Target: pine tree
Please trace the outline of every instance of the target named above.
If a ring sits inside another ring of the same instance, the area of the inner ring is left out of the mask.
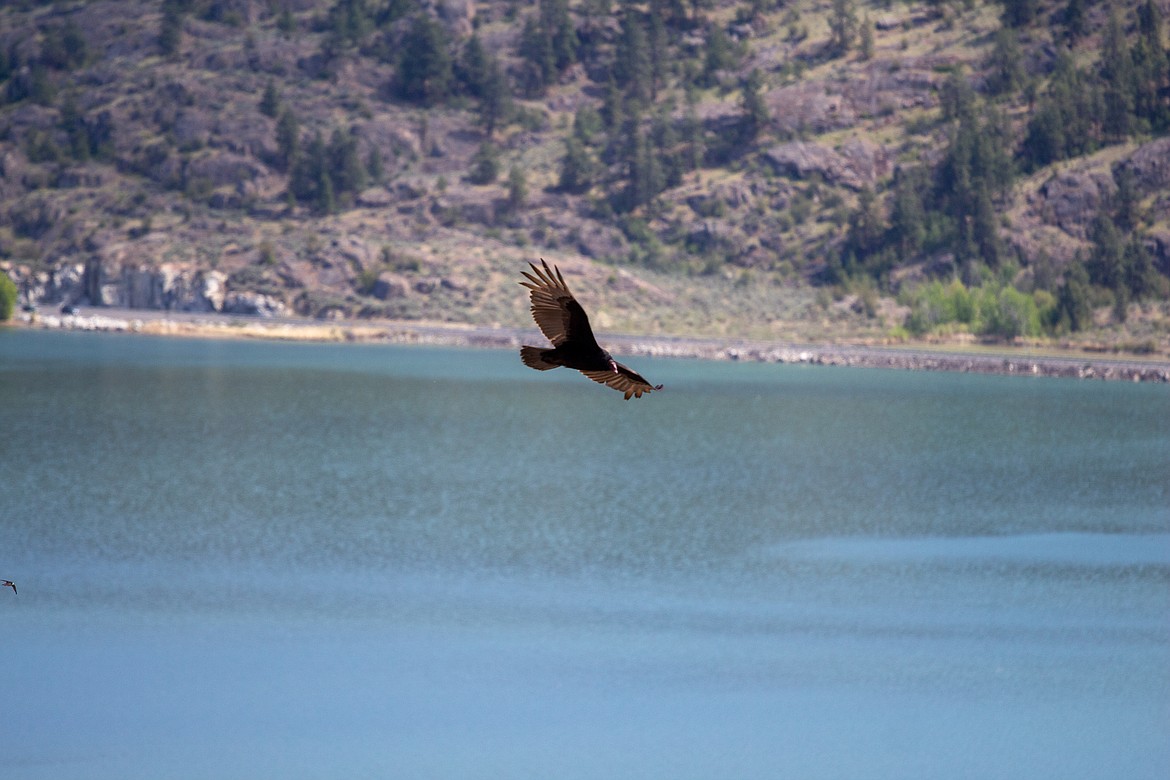
[[[752,143],[766,126],[769,120],[768,110],[762,94],[763,78],[758,68],[753,68],[741,86],[741,112],[740,123],[741,143],[748,144]]]
[[[462,84],[467,93],[476,98],[481,97],[485,78],[489,65],[489,54],[477,33],[473,33],[465,45],[454,67],[454,73],[456,77]]]
[[[698,116],[697,107],[698,97],[693,86],[689,84],[686,87],[686,110],[681,129],[682,142],[685,146],[686,152],[684,170],[696,170],[702,166],[706,150],[703,122]]]
[[[574,134],[564,138],[565,153],[561,161],[558,186],[563,191],[575,194],[580,194],[586,192],[593,186],[598,169],[598,163],[579,138]]]
[[[468,179],[471,183],[479,185],[490,184],[498,178],[500,165],[498,151],[494,145],[486,141],[481,145],[471,159],[471,168],[469,172]]]
[[[858,193],[858,207],[849,218],[849,228],[843,250],[844,254],[851,255],[855,258],[863,258],[878,251],[882,242],[884,222],[872,189],[865,187]]]
[[[681,182],[685,167],[685,163],[672,114],[672,105],[664,104],[658,108],[653,120],[650,133],[650,138],[653,151],[658,160],[662,175],[662,189],[678,186]]]
[[[1084,35],[1087,30],[1087,23],[1085,15],[1086,0],[1068,0],[1061,18],[1066,29],[1066,33],[1071,40],[1075,41]]]
[[[336,206],[335,193],[332,180],[326,171],[321,171],[318,176],[318,183],[313,203],[315,209],[318,213],[325,214],[332,214],[336,212]]]
[[[40,58],[47,66],[61,70],[73,70],[83,65],[88,58],[87,42],[76,22],[71,19],[63,25],[49,26],[44,32],[42,41]]]
[[[60,111],[61,115],[60,124],[61,129],[65,131],[69,146],[69,153],[72,158],[80,163],[90,160],[90,149],[89,136],[84,118],[78,107],[74,97],[71,92],[63,99]]]
[[[601,116],[607,130],[611,135],[622,126],[625,117],[624,98],[611,73],[611,77],[604,88],[602,99]]]
[[[1138,40],[1132,50],[1135,92],[1134,97],[1135,113],[1149,124],[1150,128],[1159,133],[1170,129],[1170,59],[1162,42],[1162,18],[1158,5],[1151,0],[1138,7],[1139,31]]]
[[[1138,218],[1138,205],[1140,201],[1140,195],[1138,191],[1134,172],[1131,166],[1122,164],[1115,167],[1113,171],[1113,177],[1117,190],[1114,200],[1115,204],[1114,217],[1117,226],[1121,231],[1130,232],[1137,226]]]
[[[528,191],[526,178],[523,170],[519,165],[514,165],[509,169],[508,184],[508,207],[510,211],[516,211],[522,206],[527,197]]]
[[[1116,290],[1124,285],[1124,248],[1122,235],[1108,215],[1102,214],[1095,219],[1091,229],[1091,236],[1093,243],[1093,249],[1086,268],[1091,282],[1111,290]]]
[[[357,139],[352,132],[344,133],[339,129],[334,129],[327,151],[329,163],[328,173],[335,196],[351,195],[365,188],[367,172],[366,167],[362,164],[358,150]]]
[[[404,38],[398,64],[397,93],[404,99],[426,106],[435,105],[449,98],[453,76],[453,68],[447,35],[440,24],[425,13],[419,13],[414,16],[411,25]]]
[[[289,189],[296,200],[308,203],[319,213],[332,213],[336,210],[335,189],[330,170],[329,150],[320,132],[315,132],[303,154],[296,157],[290,177]]]
[[[1133,130],[1135,82],[1132,60],[1118,14],[1115,8],[1109,18],[1102,46],[1101,74],[1105,112],[1103,122],[1105,134],[1115,140],[1123,139]]]
[[[536,17],[528,16],[520,32],[518,54],[524,62],[521,80],[521,85],[525,94],[531,97],[538,97],[544,94],[545,89],[554,82],[556,69],[552,39],[542,27]]]
[[[1029,121],[1027,133],[1022,145],[1021,153],[1025,170],[1032,170],[1040,168],[1065,157],[1066,143],[1065,128],[1060,111],[1054,101],[1049,100],[1042,103],[1032,115]]]
[[[911,260],[923,246],[926,234],[926,210],[923,199],[928,190],[929,181],[925,168],[918,167],[909,169],[900,168],[895,172],[893,197],[890,220],[891,224],[891,238],[899,253],[902,261]]]
[[[374,185],[380,185],[385,177],[385,167],[382,154],[379,148],[375,145],[371,145],[368,155],[367,154],[366,168],[370,182]]]
[[[259,104],[259,109],[262,114],[271,118],[276,118],[280,113],[281,105],[280,96],[273,80],[269,78]]]
[[[650,101],[653,91],[653,79],[649,48],[645,30],[639,12],[629,3],[624,9],[621,20],[621,31],[617,44],[613,69],[613,76],[618,86],[634,99],[644,104]]]
[[[93,120],[85,122],[86,135],[88,142],[90,156],[94,159],[104,161],[111,161],[115,154],[115,138],[116,130],[111,111],[101,111]]]
[[[869,16],[867,15],[861,20],[860,31],[860,56],[862,60],[867,61],[872,59],[875,52],[874,25]]]
[[[647,29],[647,35],[649,50],[650,76],[650,98],[652,102],[657,100],[659,92],[666,84],[669,69],[673,59],[668,50],[668,40],[664,20],[662,16],[654,12],[655,4],[652,0]]]
[[[664,187],[664,176],[659,161],[645,132],[635,129],[633,138],[632,155],[628,163],[627,185],[623,200],[624,210],[633,210],[650,202]]]
[[[1022,86],[1025,76],[1022,51],[1019,44],[1017,32],[1009,28],[1002,28],[996,32],[994,46],[988,61],[991,71],[988,81],[988,88],[992,94],[999,95],[1013,92]]]
[[[175,57],[179,52],[182,36],[183,13],[179,5],[173,2],[164,2],[162,16],[158,35],[160,50],[165,57]]]
[[[971,220],[971,240],[977,251],[980,259],[991,268],[999,268],[1002,256],[1002,242],[998,230],[998,218],[988,189],[984,187],[975,191]]]
[[[577,61],[578,38],[570,17],[567,0],[540,0],[539,12],[541,25],[549,39],[555,73],[562,72]]]
[[[944,121],[970,121],[974,112],[976,95],[967,78],[960,70],[953,70],[944,83],[939,97],[941,114]]]
[[[843,56],[850,50],[858,34],[858,23],[855,6],[851,0],[832,0],[829,22],[831,39],[830,44],[832,51],[838,56]]]
[[[326,48],[335,52],[357,46],[365,36],[373,30],[374,26],[373,14],[366,0],[337,0],[327,14],[327,39]]]
[[[1170,280],[1159,273],[1152,256],[1144,241],[1136,234],[1131,237],[1126,247],[1124,256],[1125,282],[1128,289],[1135,299],[1142,299],[1148,297],[1156,297],[1164,299],[1170,296]]]
[[[297,29],[296,21],[290,8],[286,6],[281,10],[277,20],[277,28],[286,38],[291,36]]]
[[[1103,100],[1097,81],[1076,68],[1071,56],[1066,50],[1058,56],[1047,94],[1041,100],[1029,123],[1027,134],[1022,149],[1024,168],[1033,170],[1055,161],[1088,154],[1096,150],[1101,142],[1101,117],[1104,113]]]
[[[1082,263],[1078,260],[1072,263],[1066,272],[1064,281],[1058,292],[1057,308],[1055,312],[1058,326],[1074,332],[1082,330],[1092,324],[1092,309],[1088,275]]]
[[[719,71],[734,68],[737,60],[733,43],[719,24],[711,24],[707,37],[703,68],[700,79],[702,86],[714,86],[717,82],[717,75]]]
[[[509,83],[499,62],[495,57],[489,55],[485,65],[485,72],[480,86],[478,119],[489,139],[493,136],[496,129],[501,123],[506,123],[513,112],[513,106]]]
[[[1039,13],[1039,0],[1003,0],[1004,4],[1003,22],[1010,27],[1022,27],[1030,23]]]
[[[299,123],[294,114],[286,108],[281,112],[276,125],[276,138],[278,162],[284,170],[291,171],[299,155],[300,132]]]
[[[580,140],[583,144],[590,145],[596,143],[597,138],[603,131],[602,118],[598,111],[590,104],[584,104],[575,111],[573,127],[573,136]]]

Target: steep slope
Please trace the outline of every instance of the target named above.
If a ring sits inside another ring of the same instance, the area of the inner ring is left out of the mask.
[[[1170,63],[1149,40],[1166,43],[1165,8],[1157,3],[971,2],[872,5],[852,2],[543,2],[533,8],[509,2],[373,0],[101,0],[10,4],[0,10],[0,260],[29,300],[328,317],[389,317],[522,325],[526,314],[514,281],[523,261],[544,255],[597,290],[600,327],[623,330],[809,339],[976,333],[999,337],[1084,334],[1166,349],[1170,237],[1166,127],[1157,117],[1170,101]],[[1109,54],[1120,47],[1131,64],[1161,56],[1146,94],[1131,75],[1129,126],[1092,125],[1082,146],[1039,147],[1039,117],[1055,106],[1068,70],[1110,100]],[[940,314],[926,290],[931,279],[956,283],[975,300],[970,318]],[[1133,285],[1110,277],[1101,217],[1116,225],[1122,267],[1149,267]],[[992,151],[962,146],[979,137],[994,140]]]

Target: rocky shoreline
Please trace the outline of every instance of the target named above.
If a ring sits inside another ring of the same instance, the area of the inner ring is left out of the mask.
[[[759,362],[1086,379],[1170,384],[1170,362],[1163,360],[1077,354],[1037,354],[1006,348],[998,352],[979,353],[939,350],[916,346],[898,347],[850,345],[804,345],[730,339],[607,335],[604,341],[613,351],[624,355]],[[357,342],[505,348],[518,348],[522,341],[541,338],[534,331],[453,324],[400,321],[327,321],[183,314],[155,311],[90,309],[76,314],[21,313],[14,321],[20,327],[123,333],[192,338],[247,338],[327,342]]]

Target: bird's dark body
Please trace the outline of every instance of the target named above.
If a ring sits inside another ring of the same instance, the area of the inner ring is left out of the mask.
[[[582,371],[612,371],[612,358],[609,353],[602,349],[592,349],[585,345],[569,343],[550,349],[541,349],[537,348],[540,360],[545,363],[550,363],[557,367],[565,367]]]
[[[637,373],[613,359],[609,352],[598,345],[593,335],[586,313],[570,292],[558,268],[551,269],[543,259],[541,269],[530,263],[533,273],[522,272],[528,281],[520,283],[530,290],[532,314],[538,326],[552,344],[552,349],[525,345],[521,349],[521,358],[525,365],[537,370],[547,370],[562,367],[578,370],[590,379],[623,392],[626,400],[662,388],[662,384],[654,386]]]

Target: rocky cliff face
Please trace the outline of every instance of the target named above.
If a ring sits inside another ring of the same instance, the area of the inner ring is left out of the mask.
[[[27,266],[2,263],[0,268],[15,281],[22,301],[31,304],[79,303],[94,306],[204,313],[225,313],[264,316],[279,316],[290,312],[282,298],[248,291],[227,291],[228,276],[220,271],[165,264],[158,265],[122,263],[96,257],[83,264],[62,264],[43,271],[33,271]]]

